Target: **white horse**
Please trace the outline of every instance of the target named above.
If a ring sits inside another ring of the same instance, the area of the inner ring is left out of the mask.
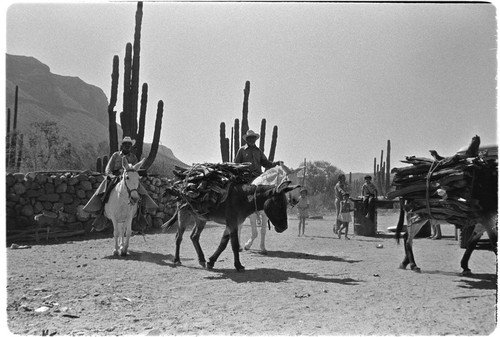
[[[293,170],[282,164],[265,171],[265,172],[253,180],[251,184],[256,186],[265,185],[279,186],[283,181],[291,181],[293,185],[298,185],[298,180],[297,173],[304,169],[300,168]],[[252,232],[251,237],[243,246],[245,250],[249,250],[258,235],[257,227],[257,223],[260,223],[261,227],[261,238],[260,249],[263,254],[267,253],[265,246],[265,238],[268,219],[266,214],[262,211],[252,213],[248,218],[250,222]],[[293,206],[298,202],[299,192],[297,188],[287,194],[288,203]],[[241,229],[243,224],[240,224],[238,229],[239,239],[241,236]]]
[[[105,216],[113,222],[115,247],[112,255],[117,255],[126,256],[128,250],[129,242],[132,230],[132,221],[138,210],[138,204],[140,197],[138,190],[140,184],[138,171],[146,159],[144,159],[134,165],[129,164],[125,157],[122,161],[123,172],[120,180],[110,193],[108,201],[105,205],[104,212]]]

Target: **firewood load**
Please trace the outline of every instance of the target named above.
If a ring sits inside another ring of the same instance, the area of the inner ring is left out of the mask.
[[[471,220],[477,218],[478,214],[482,207],[479,199],[484,200],[484,193],[496,193],[490,183],[486,183],[483,177],[498,176],[497,160],[486,160],[484,153],[479,153],[479,137],[475,136],[465,154],[458,154],[448,157],[442,157],[431,149],[432,159],[412,156],[401,162],[412,165],[399,168],[394,168],[390,171],[395,174],[392,184],[397,189],[387,194],[388,199],[399,197],[406,200],[405,211],[439,220],[443,220],[459,226],[468,225]]]
[[[167,188],[167,193],[173,196],[172,201],[181,203],[181,207],[188,206],[199,215],[203,215],[208,213],[226,199],[231,184],[246,184],[252,181],[254,177],[249,169],[250,163],[237,164],[237,163],[226,162],[213,164],[211,163],[197,164],[188,168],[182,168],[175,165],[174,175],[179,179],[171,187]]]

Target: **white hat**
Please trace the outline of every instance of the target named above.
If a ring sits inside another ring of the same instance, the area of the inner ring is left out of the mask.
[[[249,137],[256,137],[257,140],[260,136],[260,135],[256,133],[252,130],[248,130],[246,134],[242,136],[244,137],[242,137],[246,142],[246,138]]]
[[[127,142],[132,144],[132,146],[134,146],[136,141],[132,139],[130,138],[132,137],[127,136],[123,138],[122,143],[122,144]]]

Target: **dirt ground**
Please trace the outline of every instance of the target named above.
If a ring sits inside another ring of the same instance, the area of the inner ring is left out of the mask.
[[[308,221],[305,236],[298,237],[298,220],[290,217],[288,230],[283,233],[268,232],[266,244],[269,255],[259,255],[257,240],[252,249],[241,254],[241,260],[246,269],[243,273],[235,272],[230,247],[222,254],[213,271],[200,268],[188,234],[185,238],[181,250],[182,267],[172,264],[175,235],[164,233],[132,236],[129,257],[112,257],[113,243],[110,233],[99,239],[77,239],[30,246],[27,250],[6,248],[6,329],[16,335],[373,335],[490,335],[497,329],[497,259],[490,250],[475,251],[469,264],[474,274],[469,277],[459,276],[462,251],[454,237],[454,226],[442,226],[445,237],[441,240],[416,239],[415,254],[421,273],[397,269],[403,257],[403,246],[397,245],[391,234],[374,237],[354,236],[351,223],[350,240],[334,238],[332,231],[333,218],[327,216],[322,219]],[[210,256],[218,244],[224,227],[210,222],[200,240],[206,256]],[[378,231],[396,224],[396,215],[391,211],[379,212]],[[243,228],[243,240],[250,236],[250,228],[247,222]]]

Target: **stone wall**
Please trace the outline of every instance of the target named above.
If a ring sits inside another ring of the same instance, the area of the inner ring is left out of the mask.
[[[58,225],[60,231],[74,232],[90,230],[94,216],[84,211],[83,207],[88,201],[104,179],[103,175],[92,172],[60,171],[58,172],[38,172],[25,174],[19,173],[10,173],[6,175],[6,213],[7,235],[21,232],[36,225],[34,216],[41,213],[54,214],[60,209]],[[171,217],[174,211],[167,203],[164,194],[166,188],[172,184],[172,180],[151,176],[141,178],[142,183],[150,195],[160,207],[153,213],[147,213],[147,219],[154,228],[158,228]]]

